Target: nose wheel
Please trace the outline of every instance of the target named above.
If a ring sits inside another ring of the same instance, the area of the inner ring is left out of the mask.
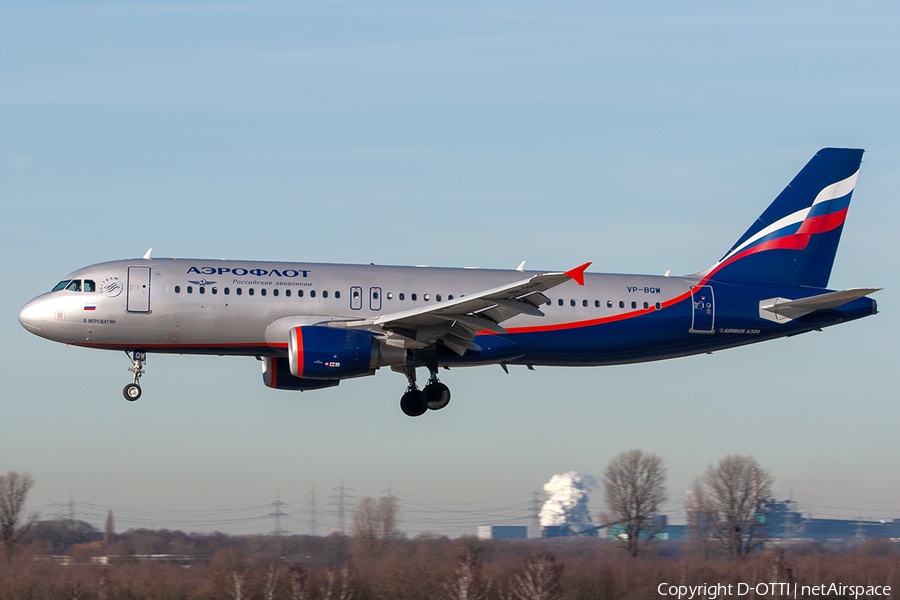
[[[141,377],[145,372],[143,368],[146,361],[146,353],[142,351],[135,351],[131,353],[126,352],[132,362],[132,366],[127,369],[133,373],[133,382],[124,387],[123,392],[125,399],[132,402],[137,400],[141,397],[142,391],[139,381]]]

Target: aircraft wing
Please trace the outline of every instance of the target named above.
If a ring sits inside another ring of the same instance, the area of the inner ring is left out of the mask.
[[[461,355],[468,349],[481,350],[473,340],[479,331],[507,333],[500,323],[519,314],[541,317],[545,315],[538,307],[550,300],[542,293],[572,279],[583,286],[585,269],[592,263],[586,263],[567,272],[545,273],[515,282],[442,302],[435,302],[423,307],[359,320],[337,321],[327,322],[327,326],[386,332],[392,338],[406,347],[423,347],[431,343],[440,342]]]
[[[776,298],[761,301],[759,307],[760,315],[766,318],[776,317],[771,320],[781,320],[796,319],[817,310],[823,310],[836,308],[842,305],[880,290],[882,288],[853,288],[841,291],[832,292],[795,300]],[[767,312],[770,316],[763,315]]]

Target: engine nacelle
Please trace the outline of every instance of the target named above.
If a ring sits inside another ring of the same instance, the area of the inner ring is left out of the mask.
[[[288,359],[283,357],[263,357],[262,362],[263,379],[266,386],[275,389],[302,391],[320,389],[339,385],[340,380],[306,379],[296,377],[291,374]]]
[[[335,380],[374,374],[377,367],[395,364],[403,364],[406,360],[406,350],[380,344],[378,338],[366,332],[322,326],[302,326],[293,328],[289,331],[288,358],[291,375],[306,379]]]

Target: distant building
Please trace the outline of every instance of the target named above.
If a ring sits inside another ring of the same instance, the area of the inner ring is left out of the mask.
[[[488,525],[484,526],[478,526],[477,531],[477,535],[479,539],[523,539],[527,538],[528,530],[527,526],[493,526]]]
[[[790,500],[780,501],[771,499],[762,506],[758,516],[765,525],[765,538],[774,543],[787,543],[791,540],[814,540],[829,542],[861,541],[868,538],[881,538],[896,539],[900,538],[900,519],[874,521],[854,519],[847,520],[839,519],[804,518],[803,514],[796,508],[796,504]],[[668,525],[664,531],[665,538],[672,540],[685,538],[688,533],[686,525]],[[610,534],[614,533],[611,527]]]
[[[542,538],[567,537],[582,536],[597,537],[597,527],[591,527],[587,529],[579,531],[575,531],[570,525],[555,525],[553,526],[546,526],[542,527]]]

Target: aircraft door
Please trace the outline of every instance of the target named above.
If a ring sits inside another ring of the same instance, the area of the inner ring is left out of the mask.
[[[710,285],[692,287],[691,291],[693,308],[692,313],[692,325],[690,331],[691,333],[714,334],[715,304],[713,291]]]
[[[128,266],[126,312],[146,313],[150,312],[150,289],[151,279],[150,275],[151,267],[135,266]]]
[[[361,310],[362,302],[362,288],[358,286],[352,286],[350,292],[350,300],[351,309],[356,310]]]
[[[382,291],[380,287],[371,287],[370,290],[370,309],[374,311],[380,311],[382,306]]]

